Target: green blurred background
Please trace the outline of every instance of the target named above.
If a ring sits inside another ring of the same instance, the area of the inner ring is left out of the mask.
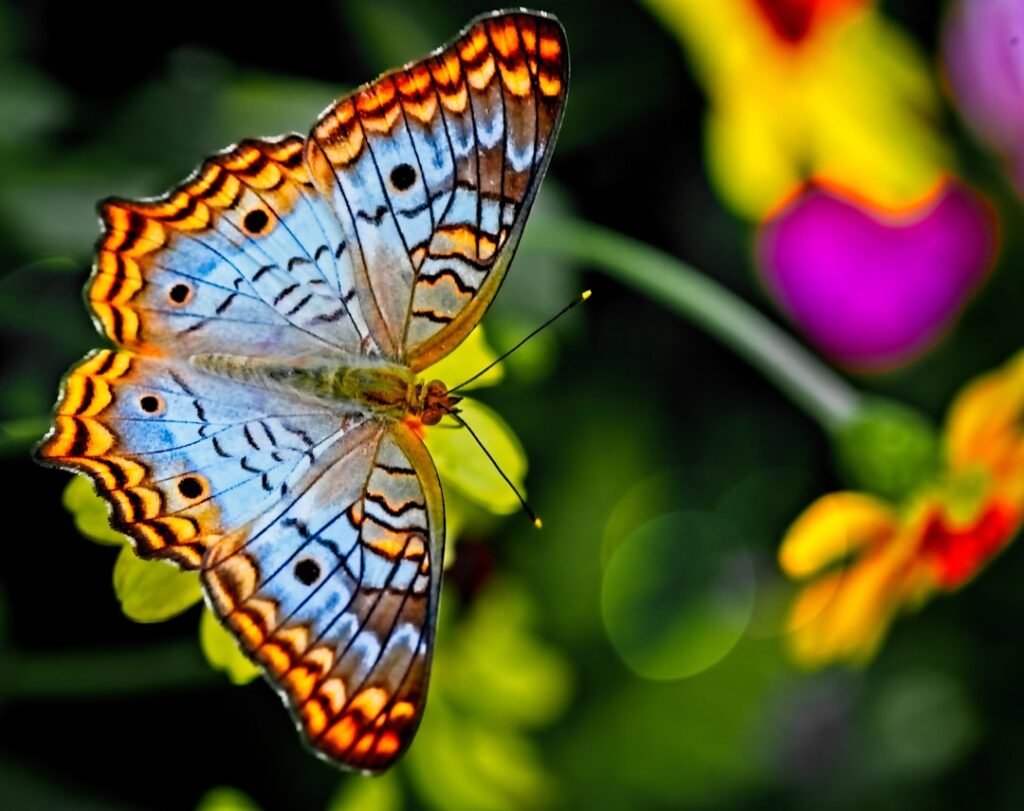
[[[486,323],[491,343],[502,348],[588,286],[594,299],[510,362],[505,382],[479,395],[512,425],[531,460],[527,487],[546,528],[537,534],[521,516],[482,523],[461,537],[447,581],[435,679],[423,729],[405,763],[380,780],[342,775],[306,753],[274,693],[261,682],[238,688],[206,664],[196,639],[197,610],[160,625],[136,625],[122,615],[109,583],[114,551],[85,542],[60,504],[68,476],[32,465],[28,449],[45,427],[60,375],[98,341],[80,298],[98,228],[93,204],[104,195],[152,196],[185,176],[203,156],[245,136],[301,130],[338,94],[445,41],[486,6],[476,2],[392,0],[275,5],[0,3],[0,316],[4,348],[0,379],[6,521],[0,577],[0,808],[259,809],[792,807],[797,808],[953,808],[985,798],[987,807],[1024,807],[1019,768],[1024,660],[1019,647],[1024,559],[1014,546],[971,588],[901,622],[871,667],[804,673],[790,665],[777,630],[778,611],[791,593],[776,570],[775,551],[788,523],[815,497],[839,486],[825,435],[745,362],[667,309],[608,278],[524,248]],[[642,4],[549,2],[569,34],[573,75],[565,123],[533,222],[569,211],[683,258],[776,319],[778,315],[750,269],[751,226],[731,215],[710,191],[701,154],[703,97],[676,42]],[[858,383],[919,407],[937,420],[966,379],[1006,359],[1021,344],[1021,208],[948,111],[943,122],[969,178],[985,187],[1001,211],[1003,247],[998,270],[948,340],[911,367]],[[937,4],[903,0],[881,6],[933,55],[941,19]]]

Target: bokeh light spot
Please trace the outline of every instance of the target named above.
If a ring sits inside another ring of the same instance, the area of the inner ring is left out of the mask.
[[[755,597],[755,574],[751,555],[735,546],[735,534],[721,517],[708,513],[691,511],[664,514],[646,523],[624,539],[608,562],[602,586],[602,611],[608,638],[624,662],[641,677],[658,680],[669,680],[690,677],[709,668],[726,656],[743,636],[752,615]]]

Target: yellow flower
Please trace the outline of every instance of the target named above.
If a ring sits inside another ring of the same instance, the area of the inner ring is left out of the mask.
[[[138,622],[162,622],[182,613],[202,600],[198,572],[184,571],[165,561],[143,560],[135,555],[126,536],[110,528],[107,508],[85,476],[76,476],[65,489],[64,506],[70,511],[80,532],[96,542],[121,546],[113,574],[114,589],[125,615]],[[444,424],[423,428],[423,437],[434,459],[444,486],[448,543],[452,543],[464,526],[485,523],[487,513],[507,514],[520,507],[516,497],[466,431]],[[509,427],[491,408],[470,399],[463,399],[459,405],[463,416],[521,492],[526,471],[525,453]],[[200,641],[209,663],[239,685],[257,677],[260,670],[241,653],[237,644],[206,607],[200,623]],[[498,358],[486,342],[481,328],[475,329],[454,353],[428,370],[429,375],[456,386]],[[503,379],[503,369],[499,363],[467,388],[491,385]],[[453,549],[450,544],[444,558],[451,563]]]
[[[780,566],[795,579],[813,578],[797,597],[790,614],[788,629],[792,652],[799,662],[811,666],[842,660],[863,663],[874,655],[894,617],[905,608],[919,606],[936,593],[956,590],[971,580],[1018,533],[1024,514],[1024,358],[1023,351],[1003,367],[970,383],[950,408],[944,435],[945,466],[937,480],[913,493],[902,505],[893,505],[864,493],[842,492],[820,497],[790,526],[779,552]]]
[[[938,118],[939,98],[927,62],[910,39],[864,0],[809,0],[799,3],[769,0],[646,0],[682,42],[710,99],[705,133],[710,174],[720,196],[743,217],[760,220],[802,182],[812,176],[853,189],[880,205],[901,209],[928,197],[949,165],[948,151],[930,123]]]

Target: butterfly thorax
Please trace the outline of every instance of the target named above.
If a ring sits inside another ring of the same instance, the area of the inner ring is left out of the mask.
[[[446,384],[438,380],[420,381],[408,367],[384,361],[371,361],[364,357],[334,356],[330,357],[262,358],[222,353],[192,355],[189,363],[205,372],[267,390],[288,392],[302,399],[337,407],[354,407],[376,417],[400,420],[412,415],[428,426],[437,424],[445,414],[451,412],[461,398],[449,394]]]

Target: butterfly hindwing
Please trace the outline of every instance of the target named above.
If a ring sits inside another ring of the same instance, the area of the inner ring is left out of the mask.
[[[190,179],[161,198],[147,201],[108,200],[99,207],[104,228],[87,294],[98,327],[118,346],[155,353],[195,353],[227,349],[249,354],[339,351],[371,352],[374,348],[354,297],[354,280],[347,238],[332,210],[312,185],[303,158],[303,138],[289,135],[275,141],[248,140],[206,161]]]
[[[569,71],[564,32],[555,19],[539,13],[505,12],[477,19],[453,42],[427,58],[386,75],[337,102],[323,114],[308,138],[306,149],[312,180],[333,206],[352,238],[352,255],[363,312],[376,343],[386,355],[421,371],[449,352],[470,332],[493,299],[510,263],[551,152],[564,106]]]
[[[354,769],[375,773],[389,766],[405,749],[417,727],[424,706],[438,600],[444,529],[443,503],[436,471],[422,443],[407,427],[370,421],[351,430],[324,455],[280,505],[212,549],[204,565],[203,579],[215,610],[252,658],[260,663],[291,709],[309,745],[321,755]]]
[[[224,534],[252,520],[286,493],[290,482],[309,468],[340,432],[339,415],[277,393],[254,389],[238,397],[237,384],[196,371],[187,361],[139,355],[127,351],[97,350],[73,368],[64,381],[53,427],[36,451],[42,461],[88,474],[111,506],[112,526],[133,538],[140,556],[168,558],[187,568],[198,568],[204,551]]]

